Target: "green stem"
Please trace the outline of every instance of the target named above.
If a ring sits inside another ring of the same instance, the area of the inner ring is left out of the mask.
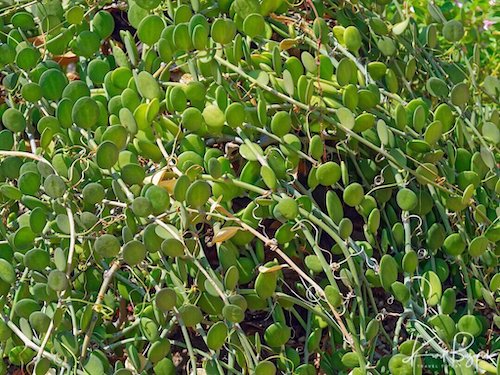
[[[192,369],[191,372],[192,375],[195,375],[197,370],[196,356],[195,356],[191,342],[189,334],[186,327],[183,323],[182,319],[177,308],[174,308],[175,316],[179,324],[189,356]]]
[[[466,286],[467,302],[467,310],[469,315],[470,315],[474,312],[475,300],[474,296],[473,295],[471,281],[469,275],[469,271],[461,255],[457,259],[458,262],[464,278],[465,288]]]

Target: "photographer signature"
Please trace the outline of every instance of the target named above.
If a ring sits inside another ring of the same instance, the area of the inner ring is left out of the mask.
[[[471,354],[468,350],[474,343],[474,336],[464,332],[460,332],[454,335],[452,349],[448,350],[443,347],[443,342],[438,337],[434,337],[421,343],[420,347],[416,347],[416,341],[411,355],[403,359],[403,362],[407,363],[414,364],[417,358],[423,358],[428,357],[436,359],[440,359],[453,367],[458,366],[462,368],[473,368],[478,370],[478,360],[490,361],[495,363],[499,353],[490,353],[482,352],[475,354]],[[432,352],[423,352],[424,349],[429,346],[433,347],[436,343],[444,349],[440,353]],[[466,341],[466,346],[460,343]],[[464,336],[468,337],[468,340],[464,340]]]

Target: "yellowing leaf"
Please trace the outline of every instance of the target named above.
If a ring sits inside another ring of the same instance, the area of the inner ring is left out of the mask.
[[[175,179],[170,179],[172,180],[165,180],[161,181],[156,185],[163,187],[172,195],[173,193],[176,181]]]
[[[285,265],[277,265],[270,267],[260,266],[259,268],[259,272],[262,273],[271,273],[279,271],[284,268],[288,268],[288,266],[284,264]]]
[[[281,51],[287,50],[296,46],[297,44],[297,40],[295,39],[283,39],[280,43],[279,47]]]
[[[243,228],[238,227],[234,227],[230,226],[231,227],[225,227],[220,229],[214,236],[211,242],[214,244],[217,243],[221,243],[228,240],[234,236],[238,231],[242,229]]]
[[[399,35],[403,33],[406,29],[409,23],[409,18],[407,19],[394,25],[392,31],[394,35]]]

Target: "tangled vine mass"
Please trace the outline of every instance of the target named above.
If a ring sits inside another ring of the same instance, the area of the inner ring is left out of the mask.
[[[500,140],[498,30],[495,1],[304,0],[294,3],[287,0],[68,0],[4,1],[0,1],[0,338],[0,374],[209,374],[261,375],[288,374],[420,375],[425,374],[499,374],[500,330],[500,206]]]

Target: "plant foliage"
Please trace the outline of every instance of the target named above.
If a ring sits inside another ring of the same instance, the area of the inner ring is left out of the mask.
[[[296,4],[281,0],[228,0],[30,1],[0,2],[0,61],[2,84],[0,147],[0,345],[2,374],[21,368],[36,375],[46,374],[50,368],[76,374],[161,374],[194,373],[202,367],[207,374],[476,374],[498,374],[500,277],[498,271],[499,252],[500,133],[497,33],[492,5],[482,0],[462,3],[447,2],[367,0],[305,0]]]

